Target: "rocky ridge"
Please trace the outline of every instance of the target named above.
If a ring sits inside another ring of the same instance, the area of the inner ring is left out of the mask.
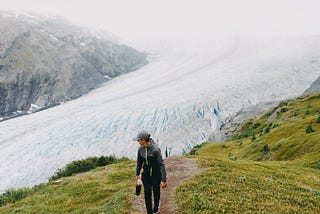
[[[233,137],[233,135],[241,129],[241,123],[247,119],[259,117],[263,113],[268,109],[275,107],[279,104],[278,100],[273,102],[269,102],[261,103],[248,107],[242,109],[236,113],[224,119],[221,123],[220,127],[209,135],[208,141],[215,142],[223,142]],[[301,96],[311,94],[320,93],[320,78],[319,76]],[[269,119],[271,123],[279,113],[281,111],[281,107],[275,110],[273,114],[271,114]]]
[[[241,128],[241,124],[246,120],[250,118],[254,118],[258,117],[267,110],[271,108],[276,106],[279,102],[275,101],[273,102],[267,102],[261,103],[241,109],[241,110],[234,114],[230,116],[225,118],[222,122],[219,128],[214,131],[210,133],[208,140],[208,141],[213,142],[223,142],[233,137],[235,133],[237,133]]]
[[[318,77],[310,86],[303,94],[304,95],[316,93],[319,93],[320,91],[320,77]]]
[[[76,98],[95,88],[100,84],[122,74],[136,70],[147,64],[146,54],[124,45],[117,44],[115,36],[105,32],[91,30],[74,25],[61,18],[48,18],[42,17],[32,14],[21,14],[7,13],[1,12],[0,18],[0,119],[2,119],[35,111],[59,104],[68,100]]]

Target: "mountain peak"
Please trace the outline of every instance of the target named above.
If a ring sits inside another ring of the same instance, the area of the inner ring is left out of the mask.
[[[104,32],[96,30],[90,30],[75,25],[61,18],[51,18],[38,16],[28,13],[21,12],[14,15],[7,12],[0,17],[1,22],[0,31],[0,68],[1,72],[0,79],[1,84],[0,97],[0,115],[10,117],[15,112],[21,111],[25,112],[29,110],[32,104],[45,108],[76,98],[86,93],[100,84],[109,80],[105,76],[112,78],[137,69],[146,64],[146,55],[127,46],[116,44],[111,36]]]

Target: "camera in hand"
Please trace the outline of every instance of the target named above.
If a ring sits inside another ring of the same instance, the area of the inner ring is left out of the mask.
[[[137,179],[136,186],[136,195],[139,196],[141,191],[142,184],[142,180],[141,179]]]

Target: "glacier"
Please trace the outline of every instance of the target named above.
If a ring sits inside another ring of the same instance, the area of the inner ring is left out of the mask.
[[[245,107],[264,102],[286,99],[301,95],[320,74],[320,36],[306,36],[304,37],[288,38],[257,39],[242,37],[229,38],[181,39],[146,41],[148,40],[130,41],[132,45],[148,53],[149,64],[139,70],[113,79],[87,94],[77,99],[43,111],[1,122],[0,127],[0,193],[10,188],[28,187],[47,181],[57,169],[72,161],[92,156],[107,155],[125,156],[135,159],[138,146],[132,139],[140,129],[148,130],[163,152],[167,149],[174,155],[186,153],[195,145],[207,140],[211,132],[219,128],[226,118]]]

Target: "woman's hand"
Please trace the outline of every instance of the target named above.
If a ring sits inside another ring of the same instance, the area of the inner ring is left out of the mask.
[[[160,185],[162,188],[166,188],[167,187],[167,183],[162,181],[161,181]]]

